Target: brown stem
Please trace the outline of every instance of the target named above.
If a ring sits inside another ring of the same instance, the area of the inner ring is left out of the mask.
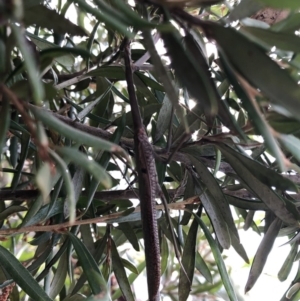
[[[110,223],[117,221],[117,219],[124,216],[124,212],[117,212],[108,215],[89,219],[80,220],[76,220],[72,223],[68,222],[58,224],[50,225],[36,225],[19,228],[7,229],[0,229],[0,235],[7,235],[19,233],[36,232],[66,232],[66,228],[78,225],[83,225],[103,222]],[[176,203],[167,204],[169,209],[178,210],[183,210],[187,205],[199,203],[200,201],[198,196],[194,196],[186,200]],[[164,209],[164,205],[157,205],[153,207],[156,210],[160,210]],[[137,207],[134,212],[140,212],[142,208]]]
[[[155,201],[158,186],[156,169],[152,146],[149,141],[142,120],[138,104],[133,81],[133,72],[131,58],[130,43],[127,39],[124,49],[125,73],[129,98],[131,107],[131,111],[133,122],[134,133],[135,155],[138,177],[141,212],[145,250],[148,289],[149,301],[156,301],[160,300],[159,288],[160,282],[160,249],[158,233],[158,228],[156,216]]]
[[[77,220],[72,223],[68,222],[52,225],[46,225],[42,226],[38,225],[23,227],[22,228],[6,229],[0,230],[0,235],[6,235],[18,233],[35,232],[66,232],[66,228],[78,225],[83,225],[97,223],[104,222],[108,222],[109,220],[113,220],[120,217],[124,213],[120,212],[118,212],[109,215],[90,219],[81,220]]]

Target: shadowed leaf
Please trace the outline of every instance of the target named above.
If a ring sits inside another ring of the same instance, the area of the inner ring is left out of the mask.
[[[180,270],[179,282],[178,291],[179,301],[186,301],[190,293],[194,274],[195,266],[196,247],[196,243],[198,228],[199,227],[198,222],[194,220],[189,230],[188,236],[187,236],[183,250],[182,259],[182,266]]]
[[[28,295],[35,300],[40,300],[51,301],[51,299],[39,285],[25,267],[7,250],[4,247],[0,246],[0,254],[1,264],[6,270],[14,280]]]
[[[78,237],[71,233],[68,234],[71,240],[77,255],[80,263],[89,283],[89,284],[94,295],[98,295],[104,291],[105,293],[106,287],[103,291],[103,287],[100,285],[99,280],[103,278],[97,264],[92,256],[86,247],[81,241]],[[99,277],[95,277],[98,276],[99,274]]]
[[[247,282],[245,288],[245,293],[249,291],[252,288],[259,277],[262,271],[267,260],[269,254],[273,246],[275,240],[281,227],[282,223],[282,221],[278,218],[276,218],[273,222],[264,236],[260,244],[253,261]]]
[[[230,301],[237,301],[237,297],[236,296],[232,285],[226,270],[226,268],[221,255],[220,251],[216,242],[209,231],[204,223],[197,215],[193,213],[194,217],[197,221],[202,229],[207,239],[210,246],[218,267],[219,272],[221,276],[223,283],[229,297]]]
[[[57,34],[65,34],[67,33],[71,35],[86,36],[85,31],[80,27],[71,22],[63,16],[59,14],[54,10],[52,10],[42,5],[36,5],[38,6],[31,7],[25,10],[25,15],[24,22],[28,25],[36,24],[41,27],[54,30]]]
[[[211,84],[205,73],[197,63],[195,59],[183,46],[180,37],[179,33],[175,31],[171,33],[163,33],[162,36],[169,55],[171,59],[172,67],[174,68],[177,75],[182,84],[186,87],[191,94],[196,100],[203,108],[208,115],[215,115],[217,112],[217,100],[216,95],[211,86]]]
[[[134,299],[130,286],[124,267],[124,266],[120,258],[115,244],[113,240],[111,240],[112,250],[111,248],[112,254],[112,261],[113,269],[115,274],[122,293],[126,300],[130,301],[134,301]]]

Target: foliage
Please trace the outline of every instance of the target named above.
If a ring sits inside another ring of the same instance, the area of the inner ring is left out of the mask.
[[[286,235],[290,239],[291,251],[278,274],[279,281],[286,280],[295,261],[299,259],[298,247],[299,215],[300,87],[299,3],[295,1],[256,0],[228,1],[207,0],[157,1],[94,0],[86,1],[0,0],[0,130],[1,162],[0,221],[1,225],[0,264],[1,300],[28,300],[28,296],[33,300],[135,300],[131,283],[147,269],[149,300],[159,300],[159,295],[152,286],[157,279],[162,283],[161,298],[184,301],[191,295],[198,296],[203,292],[215,292],[223,285],[231,301],[238,300],[223,261],[222,251],[231,247],[248,263],[248,256],[239,239],[240,225],[264,233],[253,262],[245,290],[250,290],[259,278],[277,235]],[[298,300],[300,277],[299,271],[282,300]],[[255,215],[258,211],[264,215],[264,227],[257,227]],[[155,247],[160,251],[160,260],[155,262]],[[200,250],[204,247],[210,251],[206,256]],[[71,21],[65,17],[71,11]]]

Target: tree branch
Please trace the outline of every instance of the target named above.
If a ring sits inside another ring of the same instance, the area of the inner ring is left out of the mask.
[[[137,199],[138,193],[138,189],[133,189],[131,190],[124,190],[106,191],[96,192],[94,198],[108,203],[111,201],[118,199]],[[28,201],[36,199],[40,192],[37,190],[18,190],[14,191],[8,190],[0,190],[0,201],[10,200],[21,201]],[[232,191],[227,189],[222,191],[227,195],[242,199],[246,201],[252,201],[256,197],[245,189],[241,189],[236,191]],[[177,200],[182,198],[184,194],[184,187],[180,192],[176,189],[168,189],[167,191],[171,199],[177,198]],[[289,195],[295,199],[295,200],[300,201],[300,193],[296,194]],[[89,191],[82,191],[81,194],[83,196],[87,196]],[[231,203],[229,200],[229,203],[233,205],[238,207],[238,202]],[[161,196],[157,193],[156,197],[158,198]]]
[[[118,212],[94,218],[79,220],[75,220],[73,223],[67,222],[51,225],[35,225],[18,228],[4,229],[0,229],[0,235],[6,235],[19,233],[34,232],[66,232],[66,228],[71,227],[77,225],[81,225],[94,224],[102,222],[111,223],[118,222],[119,219],[121,223],[124,216],[124,211],[120,211],[122,212]],[[168,208],[174,210],[182,210],[188,205],[195,204],[199,204],[200,200],[198,196],[195,196],[180,202],[168,204]],[[161,205],[155,205],[155,210],[163,210],[165,206]],[[140,212],[142,208],[138,207],[131,214]]]

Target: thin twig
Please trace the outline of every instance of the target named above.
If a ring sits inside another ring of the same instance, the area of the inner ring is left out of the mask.
[[[124,212],[113,213],[108,215],[89,219],[80,220],[76,220],[72,223],[68,222],[52,225],[36,225],[19,228],[9,229],[0,229],[0,235],[7,235],[19,233],[36,232],[66,232],[66,228],[78,225],[94,224],[99,223],[112,221],[117,222],[117,219],[124,216]],[[200,202],[200,201],[198,196],[194,196],[183,201],[175,203],[167,204],[167,209],[178,210],[182,210],[187,206],[185,205],[196,204]],[[162,205],[156,205],[154,210],[162,210],[166,208]],[[141,211],[140,207],[137,207],[134,211],[135,213]]]
[[[115,163],[119,169],[120,172],[123,178],[123,180],[124,178],[128,186],[128,188],[132,189],[132,190],[135,194],[136,198],[139,198],[138,193],[133,189],[132,185],[128,180],[126,175],[122,170],[118,163],[114,157],[113,155],[112,158]]]
[[[0,235],[4,235],[20,233],[33,232],[66,232],[66,228],[78,225],[82,225],[95,223],[106,222],[110,220],[118,218],[122,216],[123,212],[119,212],[117,213],[111,214],[106,216],[89,219],[81,220],[77,220],[72,223],[68,222],[62,223],[61,224],[49,225],[42,226],[38,225],[30,226],[14,229],[8,229],[0,230]]]
[[[171,161],[175,154],[181,147],[186,140],[191,137],[190,133],[184,133],[184,135],[183,135],[175,149],[173,150],[166,161],[166,165],[167,164]]]

